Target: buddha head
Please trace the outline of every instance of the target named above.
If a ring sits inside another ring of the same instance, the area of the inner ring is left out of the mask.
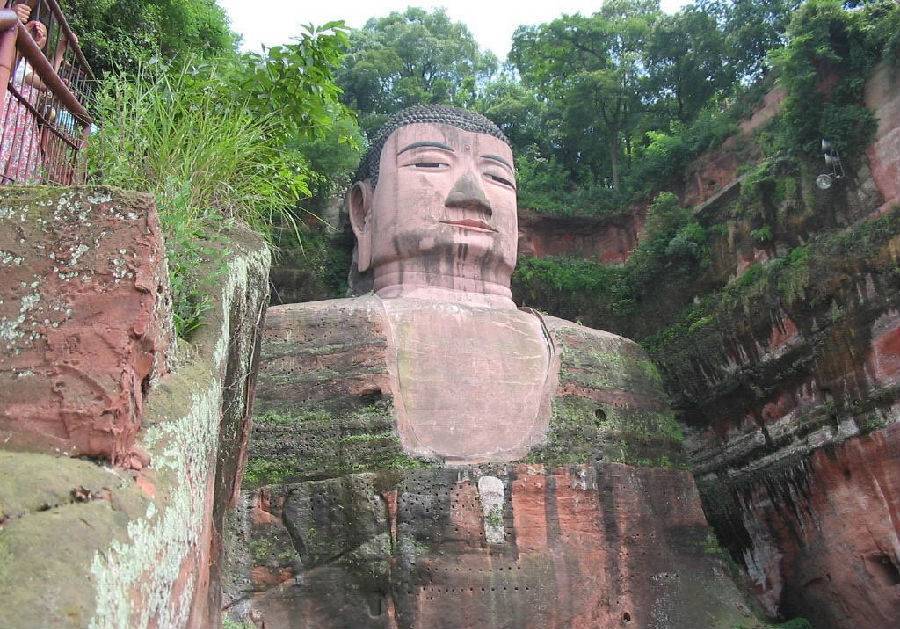
[[[416,106],[393,115],[362,160],[348,202],[351,224],[357,240],[357,261],[359,272],[372,271],[375,291],[384,297],[427,293],[429,289],[491,295],[509,299],[510,279],[516,260],[517,234],[516,182],[512,154],[508,140],[494,124],[479,114],[445,106]]]

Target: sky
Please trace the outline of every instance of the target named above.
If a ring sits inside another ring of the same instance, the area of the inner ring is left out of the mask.
[[[520,25],[547,22],[565,13],[590,14],[598,10],[602,0],[555,0],[447,0],[434,2],[410,0],[218,0],[230,17],[232,29],[243,35],[243,49],[258,50],[262,44],[268,46],[287,43],[300,32],[302,25],[313,23],[319,25],[329,21],[343,19],[350,27],[361,27],[369,18],[385,16],[392,11],[401,11],[411,5],[429,9],[443,6],[451,18],[466,24],[481,47],[493,51],[502,61],[510,50],[513,30]],[[663,9],[670,12],[687,3],[687,0],[661,0]]]

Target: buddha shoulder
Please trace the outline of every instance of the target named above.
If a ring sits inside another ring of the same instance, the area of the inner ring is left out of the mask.
[[[386,324],[380,303],[372,295],[363,297],[280,305],[268,309],[261,347],[258,400],[262,407],[293,407],[306,403],[345,405],[351,400],[365,401],[373,396],[379,397],[390,389],[387,372],[387,345]]]
[[[666,398],[662,388],[662,380],[656,367],[641,346],[632,340],[604,331],[591,328],[553,316],[540,315],[552,340],[559,362],[559,386],[556,395],[566,395],[585,389],[604,391],[610,394],[617,391],[627,398],[640,400],[643,405],[666,407]]]
[[[330,349],[339,350],[341,345],[363,342],[367,340],[384,339],[383,308],[378,298],[371,294],[357,297],[279,305],[269,308],[266,315],[265,340],[269,344],[281,342],[308,349],[319,348],[321,353]]]

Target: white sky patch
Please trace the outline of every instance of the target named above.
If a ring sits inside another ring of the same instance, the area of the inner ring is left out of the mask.
[[[350,27],[361,27],[369,18],[385,16],[392,11],[402,11],[408,6],[418,6],[428,10],[443,6],[452,19],[466,24],[482,48],[493,51],[502,62],[511,47],[512,34],[518,25],[544,23],[564,14],[580,13],[587,15],[596,12],[603,3],[599,0],[560,0],[553,2],[502,0],[459,0],[434,2],[402,0],[269,0],[263,3],[244,0],[218,0],[230,17],[232,29],[243,36],[243,50],[258,51],[262,45],[269,46],[287,43],[297,36],[304,24],[320,25],[329,21],[343,19]],[[688,2],[687,0],[662,0],[662,8],[671,13]]]

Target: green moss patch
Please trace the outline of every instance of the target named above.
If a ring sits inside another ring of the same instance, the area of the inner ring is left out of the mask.
[[[245,474],[245,482],[248,487],[302,480],[317,479],[353,473],[382,470],[400,470],[427,466],[428,462],[405,455],[395,430],[391,403],[385,399],[373,403],[348,409],[302,408],[294,411],[282,410],[264,412],[256,418],[250,454]]]
[[[547,442],[532,450],[525,461],[552,466],[580,464],[594,460],[599,460],[651,467],[685,467],[685,460],[679,448],[684,435],[672,412],[625,409],[608,404],[599,404],[589,399],[576,396],[564,396],[554,400]]]

